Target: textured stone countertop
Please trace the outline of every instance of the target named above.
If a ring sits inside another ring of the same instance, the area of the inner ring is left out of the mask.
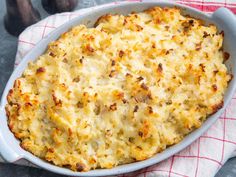
[[[1,95],[6,83],[11,74],[13,69],[14,61],[15,56],[17,47],[17,38],[12,36],[8,34],[4,28],[3,22],[3,18],[6,12],[5,2],[4,0],[0,0],[0,97]],[[65,176],[55,174],[41,169],[31,168],[33,167],[27,167],[10,164],[6,164],[0,163],[0,177],[63,177]],[[232,158],[220,169],[216,176],[217,177],[236,177],[236,158]],[[80,0],[77,8],[82,8],[104,3],[112,1],[110,0],[98,0],[94,1],[90,0]],[[41,15],[41,18],[48,16],[47,12],[43,9],[41,5],[41,1],[32,0],[34,7],[38,9]]]

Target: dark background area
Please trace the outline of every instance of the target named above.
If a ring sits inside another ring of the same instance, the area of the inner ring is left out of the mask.
[[[17,48],[17,37],[11,36],[7,32],[4,28],[3,21],[4,16],[6,12],[5,2],[4,0],[0,0],[0,96],[1,96],[6,83],[12,72],[14,64],[15,56]],[[0,163],[0,177],[63,177],[62,175],[58,175],[44,170],[31,167],[19,166],[17,165]],[[236,158],[231,158],[233,159],[228,160],[226,164],[220,169],[216,176],[217,177],[236,177]],[[79,3],[76,9],[84,8],[108,2],[111,2],[111,0],[79,0]],[[42,19],[49,15],[46,11],[42,8],[40,0],[32,0],[33,6],[39,10]]]

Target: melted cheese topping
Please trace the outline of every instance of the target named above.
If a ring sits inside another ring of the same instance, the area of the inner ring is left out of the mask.
[[[217,111],[223,104],[223,95],[231,78],[223,62],[230,56],[222,51],[223,33],[218,33],[214,25],[206,26],[199,20],[188,17],[182,16],[179,9],[154,7],[141,13],[134,13],[127,16],[119,15],[107,15],[100,17],[94,28],[87,28],[83,25],[76,26],[62,36],[56,41],[50,43],[47,51],[34,62],[29,64],[22,76],[15,81],[14,88],[9,91],[6,109],[9,120],[9,127],[14,134],[21,142],[21,146],[35,155],[59,166],[65,166],[78,171],[85,171],[98,168],[111,168],[118,165],[146,159],[163,150],[169,146],[177,143],[193,130],[200,127],[208,115]]]

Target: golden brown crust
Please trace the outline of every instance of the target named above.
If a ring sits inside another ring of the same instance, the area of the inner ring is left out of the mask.
[[[44,73],[46,71],[44,67],[39,67],[36,71],[37,74]]]
[[[97,27],[100,23],[108,21],[112,16],[111,14],[106,14],[98,18],[94,25],[94,27]]]
[[[29,65],[20,78],[16,79],[13,87],[7,95],[6,113],[8,118],[8,125],[14,136],[20,140],[21,147],[37,156],[58,166],[69,168],[75,171],[86,171],[98,168],[111,168],[121,164],[125,164],[146,159],[174,144],[180,142],[185,136],[201,126],[208,116],[214,113],[223,106],[223,96],[228,84],[232,78],[223,62],[230,57],[229,53],[224,53],[222,45],[223,39],[223,33],[218,33],[215,25],[204,26],[202,22],[189,16],[182,16],[178,8],[167,8],[153,7],[141,13],[132,13],[127,16],[106,14],[98,19],[93,29],[80,25],[61,35],[59,39],[49,44],[48,50],[33,63],[29,63]]]
[[[230,56],[231,55],[227,52],[225,52],[223,53],[224,61],[223,59],[224,62],[228,60]]]
[[[210,114],[213,114],[217,112],[217,111],[223,107],[224,103],[224,102],[222,99],[221,102],[216,104],[212,106],[212,113]]]

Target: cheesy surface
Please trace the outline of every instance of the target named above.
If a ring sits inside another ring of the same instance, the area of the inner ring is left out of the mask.
[[[204,26],[200,20],[183,16],[178,8],[163,8],[155,7],[140,13],[133,13],[127,16],[119,15],[105,15],[99,18],[94,28],[88,28],[83,25],[76,26],[64,34],[56,41],[50,43],[47,51],[34,62],[29,64],[21,77],[16,80],[13,88],[9,91],[6,109],[10,129],[20,141],[23,148],[37,156],[56,165],[70,168],[75,171],[86,171],[98,168],[111,168],[118,165],[129,163],[146,159],[180,141],[193,130],[200,127],[207,117],[223,106],[223,95],[231,78],[223,61],[229,58],[229,54],[222,50],[223,32],[219,33],[214,25]]]

